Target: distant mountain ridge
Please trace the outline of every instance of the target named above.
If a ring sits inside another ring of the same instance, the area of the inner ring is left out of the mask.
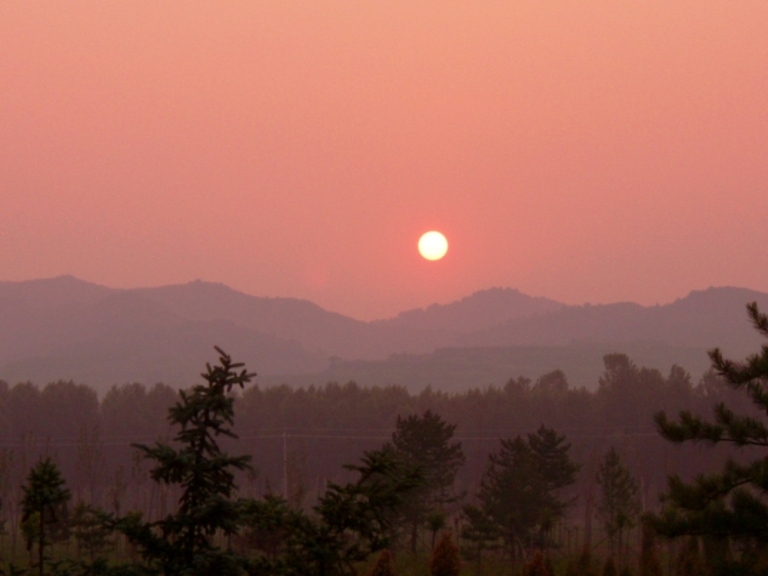
[[[692,358],[690,353],[720,345],[729,353],[740,355],[755,350],[760,341],[745,319],[744,304],[754,300],[768,310],[768,294],[740,288],[715,288],[694,292],[668,305],[649,307],[628,303],[588,306],[568,306],[550,299],[530,297],[514,289],[496,288],[480,291],[455,302],[406,311],[390,319],[364,322],[325,310],[312,302],[293,298],[266,298],[247,295],[220,284],[199,281],[155,288],[112,289],[64,276],[57,278],[24,282],[0,282],[0,378],[10,382],[29,380],[42,383],[63,378],[88,383],[101,390],[115,383],[138,381],[187,385],[197,379],[200,363],[212,357],[212,345],[221,345],[269,381],[279,380],[324,383],[318,379],[340,377],[380,383],[438,382],[436,362],[454,366],[453,370],[465,374],[465,380],[453,378],[451,386],[470,385],[473,378],[499,378],[497,372],[527,365],[530,370],[546,364],[524,361],[525,353],[544,359],[540,350],[550,347],[566,373],[568,363],[586,379],[591,372],[567,359],[575,357],[567,349],[587,346],[593,358],[601,350],[655,350],[648,358],[658,357],[660,365],[667,362],[669,354],[657,350],[684,350],[681,355]],[[465,370],[445,359],[452,355],[457,362],[494,364],[493,370]],[[510,350],[501,355],[486,351],[495,348]],[[466,348],[487,350],[481,353],[459,352]],[[418,374],[402,367],[419,365]],[[642,342],[654,344],[649,348],[636,348]],[[415,355],[405,363],[402,354]]]
[[[405,311],[390,319],[373,321],[374,325],[424,330],[453,332],[458,334],[479,331],[498,324],[501,319],[513,319],[556,311],[566,306],[561,303],[547,298],[527,296],[515,289],[497,287],[476,292],[457,301],[446,304],[433,304],[427,307]]]
[[[593,343],[597,342],[618,344],[630,342],[651,341],[683,346],[708,349],[719,347],[730,353],[740,355],[755,351],[762,340],[748,322],[745,307],[747,303],[755,301],[763,310],[768,310],[768,294],[742,288],[724,287],[692,292],[670,304],[647,307],[632,303],[574,306],[563,307],[550,315],[511,319],[496,326],[463,337],[457,343],[462,346],[561,345],[574,342]]]

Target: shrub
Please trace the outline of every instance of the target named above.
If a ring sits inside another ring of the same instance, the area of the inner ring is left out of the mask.
[[[552,576],[551,572],[548,567],[546,560],[543,554],[540,550],[537,550],[524,566],[524,576]]]
[[[453,540],[450,532],[445,532],[435,547],[431,556],[429,563],[429,571],[431,576],[459,576],[461,567],[461,562],[458,547]]]
[[[396,576],[394,568],[393,557],[391,553],[388,549],[384,549],[380,554],[374,566],[368,574],[368,576]]]

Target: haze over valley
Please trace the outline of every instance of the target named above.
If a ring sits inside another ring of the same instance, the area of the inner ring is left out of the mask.
[[[748,324],[744,304],[755,301],[768,309],[768,293],[729,287],[695,291],[669,304],[648,307],[630,303],[572,306],[502,288],[483,290],[456,301],[403,312],[391,318],[366,322],[323,309],[309,301],[289,298],[249,296],[220,284],[199,281],[155,288],[113,289],[64,276],[45,280],[0,283],[0,379],[10,382],[31,381],[41,384],[62,379],[90,385],[102,393],[115,384],[134,382],[187,386],[197,380],[200,360],[212,356],[212,345],[217,344],[258,372],[260,384],[322,385],[328,382],[356,381],[360,385],[401,385],[416,393],[427,386],[452,393],[489,385],[503,386],[508,379],[523,376],[533,379],[560,368],[574,387],[596,388],[604,354],[623,352],[639,364],[668,372],[673,363],[681,365],[697,379],[710,365],[705,351],[717,346],[738,358],[759,346],[759,338]]]

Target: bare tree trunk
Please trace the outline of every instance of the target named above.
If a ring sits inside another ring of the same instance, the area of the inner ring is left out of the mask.
[[[41,510],[39,522],[39,540],[38,551],[39,573],[40,576],[44,576],[44,512],[45,511]]]
[[[587,550],[591,550],[592,544],[591,540],[592,534],[592,493],[591,488],[586,500],[585,515],[585,525],[584,548]]]

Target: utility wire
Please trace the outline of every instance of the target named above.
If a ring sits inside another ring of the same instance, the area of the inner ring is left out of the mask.
[[[291,432],[287,430],[283,433],[277,434],[262,434],[243,436],[239,436],[238,440],[289,439],[295,438],[325,440],[391,440],[391,435],[349,434],[316,434]],[[566,436],[569,441],[584,439],[619,437],[639,438],[644,437],[656,437],[661,438],[656,431],[643,432],[639,431],[631,432],[629,427],[622,430],[599,428],[604,433],[580,434]],[[532,430],[509,430],[505,431],[490,431],[486,434],[478,435],[458,435],[451,438],[455,441],[486,441],[512,437],[519,434],[530,433]],[[26,447],[30,448],[55,447],[73,447],[82,446],[84,442],[60,441],[41,441],[33,443],[9,442],[0,442],[0,448],[7,448]],[[108,446],[130,446],[141,443],[152,443],[157,441],[174,442],[170,440],[159,440],[155,438],[150,438],[117,441],[113,438],[109,438],[110,441],[101,441],[97,440],[91,444],[103,447]],[[499,434],[494,432],[504,432]]]

